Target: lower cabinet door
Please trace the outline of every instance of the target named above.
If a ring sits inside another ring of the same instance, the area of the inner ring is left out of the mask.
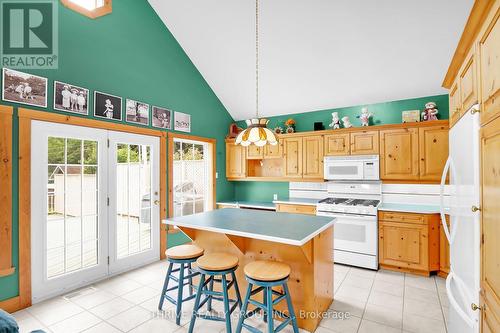
[[[410,224],[379,221],[379,258],[380,264],[418,270],[428,270],[428,235],[427,226]]]

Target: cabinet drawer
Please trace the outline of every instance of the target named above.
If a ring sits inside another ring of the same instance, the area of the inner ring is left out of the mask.
[[[307,205],[287,204],[277,204],[276,207],[276,211],[279,212],[296,213],[301,214],[316,215],[316,207],[314,206]]]
[[[394,212],[384,211],[380,211],[379,214],[379,219],[384,221],[395,222],[409,223],[418,224],[424,224],[427,222],[427,218],[425,215],[410,213]]]

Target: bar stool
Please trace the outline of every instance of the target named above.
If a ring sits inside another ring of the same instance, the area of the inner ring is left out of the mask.
[[[200,273],[200,279],[188,333],[192,333],[195,323],[196,318],[200,317],[204,319],[218,321],[225,321],[226,327],[226,332],[231,332],[231,315],[237,307],[241,307],[241,298],[235,274],[239,262],[238,257],[229,254],[221,253],[206,254],[196,260],[197,269]],[[212,310],[212,300],[223,301],[225,318],[203,314],[198,312],[205,303],[207,303],[208,312]],[[229,298],[228,290],[233,286],[237,297],[235,300]],[[213,291],[214,282],[221,283],[222,292]],[[226,275],[232,275],[229,282]],[[205,299],[201,300],[201,295],[205,295]],[[232,307],[230,303],[233,303]]]
[[[254,333],[263,333],[256,328],[244,323],[245,320],[261,310],[264,314],[264,321],[267,322],[267,330],[269,333],[282,331],[291,321],[294,333],[298,333],[299,331],[287,284],[287,281],[291,272],[290,266],[284,263],[273,261],[262,261],[249,262],[244,268],[245,277],[248,282],[248,286],[241,312],[237,328],[235,333],[240,333],[243,327]],[[272,307],[282,301],[286,299],[289,315],[274,309]],[[275,329],[274,327],[273,313],[285,320]],[[250,298],[261,291],[263,291],[263,304]],[[248,303],[255,305],[255,309],[247,313]],[[273,287],[282,287],[284,291],[283,293],[273,290]],[[273,301],[273,295],[277,296]],[[253,290],[253,286],[258,287]]]
[[[204,253],[204,249],[192,244],[186,244],[177,246],[167,249],[165,253],[169,264],[159,303],[158,308],[161,312],[164,300],[166,299],[176,306],[176,324],[180,326],[180,319],[182,312],[182,303],[190,300],[197,296],[192,292],[194,291],[192,278],[200,274],[192,269],[192,263],[196,261]],[[183,299],[183,292],[185,284],[189,286],[189,296]],[[177,300],[167,294],[170,291],[174,290],[177,289]],[[172,287],[168,287],[170,279],[171,279],[178,283]],[[173,274],[179,271],[179,277],[177,277]],[[174,265],[179,265],[179,267],[174,269]],[[188,273],[186,276],[185,273],[186,268]]]

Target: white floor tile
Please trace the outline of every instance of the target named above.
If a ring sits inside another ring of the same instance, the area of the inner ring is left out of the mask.
[[[442,307],[449,307],[449,300],[446,292],[439,292],[438,295],[440,302]]]
[[[402,331],[398,328],[395,328],[367,320],[363,319],[359,328],[358,333],[399,333]]]
[[[438,295],[435,291],[431,291],[426,289],[418,288],[409,286],[405,286],[405,293],[404,295],[405,299],[411,299],[419,301],[434,303],[439,304],[439,300]]]
[[[348,275],[355,275],[361,277],[370,279],[374,279],[377,273],[377,271],[361,268],[356,267],[352,267],[349,271]]]
[[[28,319],[34,317],[25,309],[18,311],[11,314],[16,320],[18,322],[22,320]]]
[[[31,332],[35,330],[46,330],[46,327],[38,320],[35,317],[31,316],[26,316],[21,320],[16,320],[18,324],[19,328],[19,332],[23,333],[27,333]]]
[[[138,326],[130,331],[134,333],[150,333],[154,332],[169,333],[180,330],[180,327],[169,321],[161,318],[154,318]],[[218,332],[221,330],[217,331]]]
[[[370,295],[368,299],[368,303],[370,304],[382,306],[390,308],[395,310],[402,311],[403,307],[403,297],[400,297],[392,295],[387,293],[381,292],[374,290],[372,290]]]
[[[404,277],[405,279],[404,273],[397,272],[386,270],[379,270],[376,275],[375,278],[376,281],[383,281],[388,282],[393,284],[404,285]]]
[[[89,311],[100,318],[105,320],[110,318],[134,306],[134,304],[122,298],[118,297],[107,302],[90,309]]]
[[[363,277],[357,275],[353,275],[352,270],[348,273],[342,284],[345,285],[350,285],[358,288],[371,289],[371,288],[373,284],[373,278],[369,278]]]
[[[362,317],[366,304],[365,302],[350,298],[344,297],[336,297],[333,302],[330,308],[334,310],[334,311],[348,313],[353,316]]]
[[[101,282],[93,286],[99,289],[108,291],[118,296],[128,293],[141,287],[141,284],[133,280],[125,278],[121,276],[118,276]]]
[[[334,264],[334,270],[336,274],[337,272],[347,274],[347,273],[351,268],[352,267],[340,264]]]
[[[446,293],[446,279],[436,276],[435,279],[438,291],[438,292],[442,293]]]
[[[143,286],[131,292],[125,294],[121,296],[123,298],[135,304],[139,304],[155,296],[160,295],[161,291],[145,286]]]
[[[55,333],[75,333],[83,331],[96,325],[102,320],[86,311],[66,319],[53,325],[49,326],[50,330]]]
[[[149,311],[141,307],[137,306],[125,311],[107,320],[108,323],[122,331],[127,332],[133,329],[143,323],[153,318],[153,314]]]
[[[140,283],[144,285],[147,285],[152,282],[160,278],[164,277],[164,275],[159,272],[153,272],[150,270],[144,268],[140,268],[127,273],[124,273],[122,276]]]
[[[338,318],[326,318],[321,321],[320,326],[321,326],[330,330],[337,333],[353,333],[357,332],[361,319],[358,317],[350,316],[342,319]]]
[[[404,313],[412,314],[432,319],[442,320],[443,316],[442,311],[440,305],[435,303],[425,302],[409,299],[405,297],[404,304]]]
[[[71,303],[72,302],[80,306],[85,309],[89,309],[91,308],[107,302],[111,300],[116,297],[116,295],[104,290],[99,290],[95,292],[87,295],[75,297],[71,299]]]
[[[58,297],[36,304],[27,309],[28,313],[29,312],[44,324],[44,325],[49,326],[70,317],[75,315],[84,311],[84,309],[66,300],[61,297]]]
[[[428,277],[412,275],[407,273],[405,276],[405,286],[407,286],[419,288],[429,290],[433,292],[437,292],[435,281],[433,277]]]
[[[121,333],[121,331],[116,328],[105,322],[102,322],[82,332],[85,333]]]
[[[402,311],[390,308],[372,304],[367,304],[365,312],[363,319],[369,320],[374,322],[396,328],[401,328],[402,322]]]
[[[435,320],[412,314],[404,313],[403,326],[404,331],[415,333],[430,333],[428,332],[437,333],[445,333],[446,331],[443,320]]]
[[[387,293],[395,296],[402,297],[403,297],[404,289],[404,285],[396,284],[382,280],[375,279],[372,289],[376,291],[381,292]]]
[[[337,293],[335,296],[343,298],[352,298],[362,302],[366,302],[368,298],[370,291],[370,289],[359,288],[354,286],[342,284]]]

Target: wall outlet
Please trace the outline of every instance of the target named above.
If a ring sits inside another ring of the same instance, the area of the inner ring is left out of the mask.
[[[218,172],[215,173],[215,178],[218,179]]]
[[[273,194],[273,200],[278,200],[278,194]]]

